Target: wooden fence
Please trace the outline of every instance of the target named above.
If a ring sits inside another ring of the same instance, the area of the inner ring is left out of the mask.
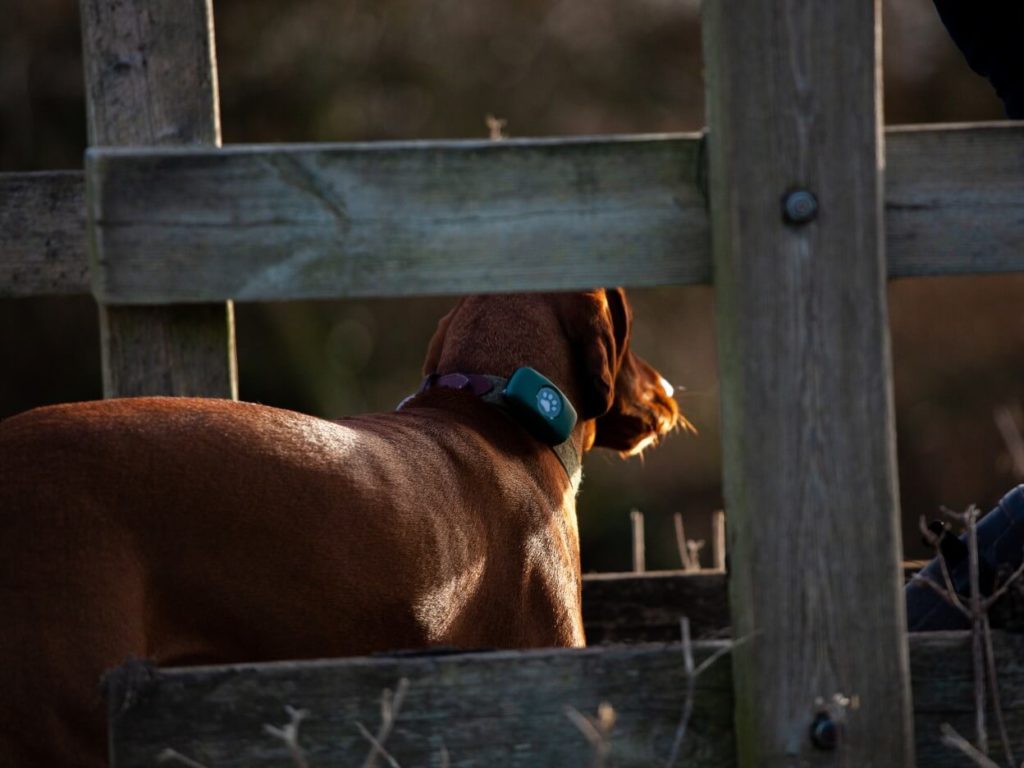
[[[108,396],[149,393],[236,396],[232,301],[702,283],[715,285],[723,401],[724,467],[732,559],[728,601],[734,635],[751,638],[699,680],[695,713],[683,753],[686,766],[911,766],[916,752],[921,765],[958,765],[957,757],[936,747],[939,718],[961,723],[970,700],[963,637],[908,637],[904,629],[885,286],[886,277],[1024,270],[1024,127],[1007,124],[881,130],[878,0],[704,1],[708,134],[549,140],[274,146],[221,149],[210,0],[93,0],[81,6],[90,144],[84,172],[0,175],[0,291],[7,296],[93,292],[101,307],[104,390]],[[564,704],[591,711],[606,698],[620,713],[611,747],[619,765],[652,765],[667,754],[687,686],[677,645],[346,661],[161,672],[114,718],[113,753],[117,766],[150,764],[158,747],[173,746],[215,766],[271,764],[286,753],[263,737],[260,724],[283,721],[283,704],[307,707],[311,756],[352,762],[366,745],[346,723],[373,720],[380,689],[408,677],[410,697],[391,743],[406,764],[439,764],[442,742],[456,765],[586,765],[587,745],[563,713]],[[998,639],[1013,737],[1024,736],[1019,640]],[[809,738],[811,722],[828,709],[840,728],[837,749],[823,749]],[[689,613],[686,588],[659,592],[663,610]],[[699,658],[717,646],[698,642]]]

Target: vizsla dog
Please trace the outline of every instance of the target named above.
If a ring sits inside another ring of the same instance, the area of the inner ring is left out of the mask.
[[[583,293],[466,297],[442,320],[428,348],[424,385],[395,412],[332,422],[271,407],[211,399],[140,398],[39,408],[0,423],[0,764],[7,766],[104,765],[105,713],[98,685],[104,671],[134,657],[175,665],[339,656],[435,645],[474,647],[580,646],[584,644],[576,505],[580,455],[596,445],[634,454],[685,422],[660,374],[628,350],[632,312],[621,289]],[[516,405],[512,377],[526,369],[526,402]]]

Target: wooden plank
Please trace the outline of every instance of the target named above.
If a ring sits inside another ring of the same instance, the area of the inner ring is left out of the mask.
[[[86,80],[87,125],[90,145],[220,145],[220,133],[211,0],[92,0],[80,3]],[[231,309],[220,302],[219,307],[125,308],[100,297],[102,362],[105,397],[152,394],[197,395],[237,398],[237,377]],[[138,243],[139,252],[146,253],[146,243]],[[90,243],[96,242],[95,233],[90,232]]]
[[[594,765],[584,738],[564,714],[566,704],[592,715],[601,701],[608,701],[617,711],[608,764],[618,766],[663,766],[681,713],[685,679],[679,645],[652,645],[582,650],[553,650],[338,660],[166,670],[140,675],[137,664],[113,676],[111,689],[113,764],[116,768],[154,765],[154,756],[167,747],[214,768],[277,766],[289,764],[283,744],[265,732],[262,725],[287,723],[284,705],[307,709],[310,714],[300,727],[298,740],[314,765],[359,765],[369,749],[354,726],[357,721],[375,733],[380,721],[379,701],[382,689],[394,689],[401,678],[409,679],[408,692],[387,746],[401,765],[440,765],[439,752],[444,744],[455,768],[498,765],[561,768]],[[911,646],[918,752],[928,768],[963,767],[960,755],[938,743],[938,725],[947,721],[966,735],[972,722],[970,640],[965,632],[913,636]],[[726,767],[735,765],[730,668],[722,659],[699,678],[688,735],[677,765]],[[1024,637],[995,634],[994,644],[1010,738],[1016,745],[1024,741]],[[720,644],[695,643],[697,663]],[[133,698],[122,712],[129,690]]]
[[[237,378],[233,303],[199,304],[186,306],[119,307],[100,313],[100,324],[105,396],[138,396],[148,394],[221,397],[237,399]]]
[[[680,637],[679,619],[684,616],[689,619],[692,637],[699,639],[723,638],[731,635],[727,580],[724,572],[675,570],[646,572],[641,575],[630,573],[606,573],[584,574],[582,585],[582,602],[585,630],[588,645],[649,642],[670,642]],[[997,626],[1014,627],[1024,625],[1024,611],[1018,601],[1013,603],[1012,593],[997,604],[996,611],[999,615]],[[905,561],[902,565],[903,584],[925,565],[927,561]]]
[[[602,284],[646,285],[708,283],[711,273],[705,207],[696,185],[699,157],[697,136],[522,140],[499,142],[428,142],[234,148],[220,153],[93,151],[88,162],[100,196],[97,215],[102,248],[96,289],[99,295],[125,302],[189,301],[218,298],[281,299],[475,292],[489,290],[573,289]],[[1024,129],[1016,124],[894,130],[890,156],[888,220],[891,276],[1024,270],[1024,175],[1020,166]]]
[[[888,128],[886,221],[889,277],[1024,271],[1024,125],[1006,124]],[[70,171],[53,174],[0,174],[0,296],[19,296],[89,292],[87,255],[80,239],[85,227],[82,174]],[[707,283],[711,274],[707,224],[699,207],[688,208],[678,227],[694,227],[690,234],[663,229],[660,236],[686,241],[686,258],[650,262],[644,255],[670,246],[655,244],[658,232],[644,234],[651,241],[638,258],[620,254],[603,266],[608,281],[638,285]],[[612,173],[603,163],[632,164],[639,142],[693,143],[694,137],[672,136],[608,140],[619,145],[592,159],[594,163],[585,173],[600,179]],[[346,274],[336,247],[329,243],[317,245],[315,236],[305,233],[311,247],[323,247],[321,270],[327,275],[329,291],[322,285],[312,287],[320,294],[347,295],[352,291],[345,279],[330,276]],[[590,280],[588,254],[567,266],[580,274],[538,274],[537,288],[585,284]],[[380,293],[413,292],[418,278],[417,257],[415,252],[394,277],[398,284],[377,286]],[[237,270],[236,283],[252,266],[237,232],[231,264],[221,264],[220,270]],[[311,289],[300,280],[277,283],[266,298],[298,299]],[[154,170],[154,185],[181,184],[173,159],[164,157]],[[385,258],[393,248],[394,229],[381,229],[377,234],[375,255]],[[502,257],[501,243],[479,256],[479,270]],[[691,152],[678,148],[664,150],[678,162],[691,162]],[[222,200],[244,200],[246,188],[224,189]],[[506,162],[516,165],[515,153],[534,142],[502,147],[513,155]],[[481,202],[474,214],[481,227],[489,215]],[[689,196],[688,171],[675,182]],[[201,297],[181,291],[180,301],[196,301]],[[295,152],[332,152],[325,145]],[[437,292],[456,292],[458,280],[451,287],[437,286]],[[468,210],[476,201],[463,199],[458,203]],[[449,228],[445,236],[457,239],[458,232]],[[224,235],[217,229],[208,235],[219,239]],[[118,175],[117,160],[108,172]],[[281,218],[272,226],[286,226]]]
[[[1019,122],[984,126],[952,126],[892,129],[886,133],[886,227],[890,277],[1024,271],[1024,127]]]
[[[973,742],[975,738],[973,703],[974,690],[970,632],[936,632],[910,635],[910,662],[913,685],[914,717],[916,753],[919,766],[954,766],[964,768],[973,764],[949,748],[942,745],[939,739],[940,725],[950,723],[963,736]],[[1006,716],[1008,739],[1019,761],[1021,747],[1024,743],[1024,635],[993,632],[994,652],[1002,706]],[[990,755],[998,763],[1003,752],[990,705],[988,716]]]
[[[695,183],[699,141],[692,137],[670,141],[614,139],[433,142],[269,148],[232,148],[219,152],[92,152],[86,162],[96,190],[97,295],[107,301],[175,302],[228,297],[256,300],[586,288],[614,284],[641,285],[709,281],[705,203]]]
[[[741,12],[727,0],[709,0],[702,6],[709,123],[709,177],[722,403],[724,494],[730,522],[730,602],[735,635],[755,637],[734,655],[739,766],[914,766],[904,610],[899,573],[900,549],[883,244],[877,1],[748,0]],[[861,706],[846,713],[840,748],[828,752],[812,744],[809,731],[819,702],[838,694],[857,698]],[[812,192],[821,211],[806,223],[783,220],[783,199],[796,189]]]
[[[683,669],[679,647],[651,646],[577,650],[503,651],[480,654],[359,659],[162,671],[136,694],[139,703],[112,717],[115,768],[152,765],[155,754],[168,746],[213,768],[286,764],[286,752],[263,732],[263,723],[286,723],[285,704],[310,711],[299,738],[315,765],[359,765],[369,746],[354,726],[357,721],[375,733],[380,723],[380,694],[384,688],[394,689],[401,678],[409,679],[408,692],[387,747],[402,766],[437,765],[442,744],[450,754],[452,766],[502,766],[506,768],[581,768],[594,764],[585,738],[565,714],[566,705],[593,716],[602,700],[611,703],[617,714],[609,763],[616,766],[649,766],[665,762],[682,709]],[[698,768],[731,763],[731,695],[728,662],[720,661],[699,679],[691,732],[679,763]],[[695,653],[699,664],[716,646],[704,644]],[[123,691],[109,701],[113,713],[121,710]]]
[[[0,297],[82,294],[89,292],[89,274],[85,243],[84,177],[80,171],[46,172],[0,174]]]
[[[729,616],[725,573],[710,572],[655,571],[642,574],[588,574],[583,577],[582,593],[585,633],[589,645],[631,642],[671,642],[680,639],[680,618],[685,615],[690,622],[692,636],[696,639],[723,637],[729,632]]]

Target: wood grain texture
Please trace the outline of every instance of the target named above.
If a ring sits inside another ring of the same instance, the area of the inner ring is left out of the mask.
[[[963,127],[950,126],[892,129],[886,133],[886,237],[890,277],[1024,271],[1024,125],[1010,123]]]
[[[910,635],[910,662],[913,685],[914,718],[917,765],[924,767],[943,766],[967,768],[973,764],[939,741],[940,725],[948,722],[964,737],[974,741],[973,674],[970,632],[936,632]],[[1002,705],[1006,718],[1008,739],[1018,761],[1024,740],[1024,635],[993,632],[994,652]],[[987,720],[989,728],[990,756],[999,762],[1003,752],[990,705]]]
[[[663,140],[598,139],[475,141],[228,149],[219,153],[175,152],[148,154],[103,151],[89,154],[88,167],[96,191],[97,295],[107,302],[170,302],[225,298],[253,300],[565,289],[708,281],[706,214],[695,180],[698,139]]]
[[[213,33],[212,4],[207,0],[83,0],[80,5],[87,92],[87,127],[90,146],[139,146],[220,145],[219,105]]]
[[[584,574],[582,586],[584,623],[588,645],[676,641],[680,635],[680,617],[685,616],[690,620],[691,636],[695,639],[711,639],[731,636],[727,578],[725,573],[712,571],[687,572],[677,571],[649,571],[641,575],[630,573],[606,573]],[[1024,599],[1012,592],[997,603],[994,612],[998,613],[997,626],[1010,628],[1024,626]],[[904,584],[925,565],[927,561],[904,561],[902,565],[902,580]]]
[[[233,305],[229,302],[226,307],[222,304],[207,304],[143,307],[100,313],[100,332],[105,397],[139,396],[149,394],[220,397],[237,399],[237,379]]]
[[[886,222],[889,277],[1024,271],[1024,127],[1017,124],[891,128],[887,131]],[[88,260],[84,243],[85,221],[84,182],[81,172],[0,174],[0,296],[21,296],[89,293]],[[689,244],[685,260],[654,264],[655,273],[648,274],[645,260],[625,264],[621,281],[647,285],[662,279],[669,283],[710,282],[710,246],[702,234],[708,228],[699,209],[689,210],[686,219],[697,230],[685,237]],[[171,159],[163,158],[154,171],[153,186],[173,182],[178,174]],[[222,270],[238,269],[240,282],[249,266],[241,239],[230,262],[219,265]],[[275,286],[274,298],[301,298],[302,281],[283,281]],[[624,143],[625,163],[635,142],[692,142],[692,137],[642,137]],[[245,188],[225,189],[224,194],[244,206]],[[390,231],[383,231],[377,244],[382,254],[391,248]],[[410,290],[399,275],[397,288],[382,287],[381,292]],[[587,264],[582,262],[580,282],[585,284]],[[564,282],[565,276],[556,274],[552,279]],[[116,159],[110,173],[117,176]],[[186,294],[182,301],[198,300]]]
[[[85,235],[84,179],[81,172],[61,172],[15,173],[0,174],[0,297],[7,297],[83,294],[89,292],[89,274]]]
[[[84,0],[80,4],[86,84],[87,123],[90,146],[220,145],[220,133],[211,0]],[[104,388],[106,397],[154,394],[237,397],[237,366],[234,357],[233,323],[223,302],[218,309],[182,307],[157,309],[113,306],[118,302],[103,302],[100,308]],[[89,204],[91,244],[96,242],[91,219],[95,205]],[[144,252],[147,244],[137,246]]]
[[[442,745],[449,751],[452,767],[499,766],[506,768],[581,768],[592,765],[591,752],[583,735],[564,713],[566,705],[593,716],[602,700],[611,703],[617,714],[609,763],[619,767],[661,764],[668,755],[683,703],[683,666],[679,646],[636,647],[379,658],[164,671],[135,689],[137,704],[113,716],[114,767],[151,766],[155,754],[167,746],[215,768],[286,764],[284,747],[264,733],[261,725],[286,723],[285,704],[311,711],[300,733],[312,765],[359,765],[369,746],[353,725],[358,721],[375,733],[380,721],[380,694],[385,687],[394,690],[400,678],[409,679],[408,693],[387,747],[402,766],[437,766]],[[731,695],[728,663],[722,659],[699,678],[691,730],[679,763],[697,768],[731,764]],[[701,645],[695,655],[699,664],[715,646]],[[109,701],[113,713],[121,710],[123,691]]]
[[[680,618],[685,615],[689,619],[692,637],[700,639],[726,636],[729,630],[729,617],[726,576],[720,572],[655,571],[642,574],[589,574],[584,576],[582,589],[585,632],[588,645],[633,642],[670,642],[680,639]]]
[[[210,299],[287,299],[578,288],[602,284],[644,285],[708,283],[711,273],[707,215],[697,185],[700,140],[694,136],[575,139],[233,148],[225,152],[92,152],[89,162],[100,196],[96,213],[101,240],[97,292],[107,299],[128,302],[196,301]],[[890,130],[887,218],[890,277],[1024,270],[1024,174],[1021,167],[1024,127],[996,124],[989,126],[935,127]]]
[[[880,100],[877,88],[877,4],[860,0],[749,0],[740,4],[710,0],[702,6],[708,101],[710,194],[723,418],[723,471],[731,553],[730,598],[734,634],[755,638],[734,655],[737,743],[740,767],[815,766],[908,767],[914,765],[903,601],[899,573],[900,551],[882,225]],[[830,701],[835,694],[858,697],[861,706],[848,714],[839,750],[815,749],[808,735],[818,700]],[[783,198],[794,188],[810,189],[820,205],[818,218],[802,227],[783,222]]]
[[[380,692],[406,677],[411,685],[387,746],[402,766],[439,766],[441,745],[446,747],[456,768],[487,766],[566,768],[593,765],[585,740],[564,714],[565,704],[592,715],[601,701],[611,702],[618,716],[611,738],[610,766],[663,765],[683,705],[684,673],[679,645],[646,645],[572,651],[552,650],[297,662],[145,672],[138,664],[121,669],[111,680],[112,742],[115,768],[154,765],[154,756],[168,746],[213,768],[289,765],[283,744],[263,731],[263,724],[280,725],[288,721],[285,704],[310,711],[298,734],[312,765],[360,765],[369,748],[353,724],[358,721],[374,733],[378,728]],[[972,718],[970,643],[967,633],[938,633],[911,636],[917,750],[927,768],[963,768],[961,755],[938,743],[939,724],[949,722],[963,734],[970,733]],[[732,719],[731,673],[724,658],[699,677],[693,718],[678,765],[724,768],[736,765]],[[1024,637],[995,634],[994,644],[1011,742],[1024,743]],[[698,663],[719,644],[697,643],[695,653]]]

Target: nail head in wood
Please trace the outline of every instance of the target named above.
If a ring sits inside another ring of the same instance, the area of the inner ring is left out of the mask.
[[[838,726],[827,712],[819,712],[815,717],[811,725],[810,732],[811,740],[815,747],[822,750],[829,751],[836,749],[838,745]]]
[[[802,189],[797,189],[789,192],[785,195],[783,202],[783,213],[785,221],[791,224],[800,225],[811,222],[817,217],[818,209],[818,201],[812,192]]]

